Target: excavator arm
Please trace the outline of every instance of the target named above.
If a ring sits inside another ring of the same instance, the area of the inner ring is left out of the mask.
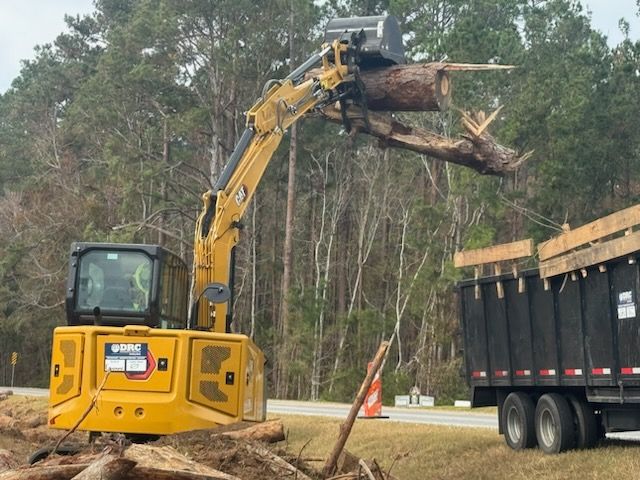
[[[229,308],[232,299],[226,302],[214,304],[207,301],[198,301],[207,285],[214,283],[232,286],[233,268],[233,250],[239,239],[240,222],[263,175],[287,128],[311,110],[339,101],[358,96],[355,67],[362,34],[349,33],[345,38],[337,38],[330,44],[325,44],[320,52],[316,53],[282,81],[269,81],[262,96],[247,113],[247,126],[214,188],[203,195],[203,209],[197,221],[194,245],[194,303],[190,320],[191,328],[206,329],[220,333],[229,332],[231,319]],[[315,78],[304,80],[304,74],[322,62],[322,70]]]

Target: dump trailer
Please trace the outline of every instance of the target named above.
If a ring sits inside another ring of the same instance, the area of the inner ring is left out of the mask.
[[[637,301],[640,294],[639,249],[631,253],[570,272],[542,278],[538,269],[471,279],[458,284],[466,376],[471,389],[472,407],[497,406],[500,432],[512,449],[521,449],[538,446],[547,453],[594,446],[606,432],[640,430],[640,314]],[[629,243],[631,237],[624,237],[619,240]]]

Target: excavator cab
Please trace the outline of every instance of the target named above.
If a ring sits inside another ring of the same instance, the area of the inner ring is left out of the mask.
[[[72,243],[70,258],[66,302],[67,321],[69,325],[93,325],[112,326],[141,325],[164,328],[185,328],[189,285],[189,273],[185,264],[178,256],[157,245],[95,243],[78,243]]]
[[[369,16],[364,17],[336,18],[329,21],[325,29],[324,42],[328,44],[337,39],[348,41],[351,35],[363,32],[364,36],[359,45],[359,57],[358,66],[364,70],[406,63],[401,32],[396,18],[392,16]]]

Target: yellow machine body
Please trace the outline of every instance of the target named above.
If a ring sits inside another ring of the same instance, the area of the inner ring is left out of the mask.
[[[247,336],[235,334],[224,334],[191,330],[152,329],[145,326],[106,327],[95,326],[57,327],[54,332],[49,408],[49,427],[69,430],[75,425],[102,385],[96,405],[82,422],[78,430],[162,435],[205,428],[242,421],[264,421],[266,410],[263,373],[264,355]]]

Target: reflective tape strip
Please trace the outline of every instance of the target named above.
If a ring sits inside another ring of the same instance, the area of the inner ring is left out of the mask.
[[[565,369],[564,372],[565,375],[570,376],[581,376],[583,373],[582,369]]]
[[[556,375],[556,370],[554,369],[544,369],[540,370],[540,375],[545,376],[552,376]]]
[[[508,375],[508,370],[496,370],[494,373],[496,377],[507,377]]]
[[[526,369],[524,370],[516,370],[515,374],[517,375],[515,376],[530,376],[531,374],[531,370],[526,370]]]
[[[592,370],[592,374],[595,375],[610,375],[611,373],[611,369],[609,368],[593,368]]]
[[[627,375],[631,375],[640,374],[640,367],[624,367],[622,368],[621,369],[621,374]]]
[[[472,373],[472,377],[475,378],[484,378],[487,376],[486,371],[473,371]]]

